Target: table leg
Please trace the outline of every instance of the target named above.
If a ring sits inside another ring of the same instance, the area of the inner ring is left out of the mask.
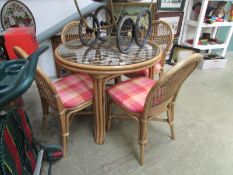
[[[95,142],[98,144],[103,144],[105,140],[105,82],[102,78],[98,77],[93,77],[94,93],[94,100],[95,118]]]

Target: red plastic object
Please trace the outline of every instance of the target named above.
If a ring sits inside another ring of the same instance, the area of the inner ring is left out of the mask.
[[[5,41],[5,45],[8,55],[10,59],[15,59],[18,57],[14,54],[13,50],[14,45],[15,46],[19,46],[20,47],[28,53],[29,55],[33,53],[38,47],[38,43],[35,36],[35,31],[33,27],[19,27],[15,28],[10,28],[5,31],[4,36]]]
[[[188,39],[190,40],[186,40],[187,43],[192,45],[193,43],[193,39]],[[198,45],[202,45],[202,41],[199,40],[198,43]]]
[[[217,17],[216,22],[224,22],[224,19],[220,18],[218,18]]]

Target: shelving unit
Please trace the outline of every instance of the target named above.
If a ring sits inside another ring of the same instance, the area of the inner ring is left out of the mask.
[[[228,47],[233,31],[233,22],[223,21],[225,22],[215,22],[211,24],[204,23],[204,20],[207,7],[209,2],[212,1],[225,1],[223,0],[203,0],[201,1],[189,0],[186,9],[187,11],[186,16],[184,20],[184,27],[183,34],[181,40],[181,44],[187,46],[195,48],[202,50],[208,50],[208,52],[212,52],[210,51],[216,49],[221,49],[222,51],[221,56],[225,56]],[[219,27],[228,27],[228,29],[225,40],[220,44],[209,43],[206,45],[199,44],[199,38],[201,37],[202,33],[207,31],[211,34],[211,38],[216,38],[217,32],[217,31],[222,29]],[[199,17],[197,21],[191,19],[191,14],[193,13],[192,8],[195,2],[202,2],[202,4]],[[191,44],[186,41],[190,39],[193,39],[193,43]],[[230,0],[224,0],[227,1],[232,1]]]

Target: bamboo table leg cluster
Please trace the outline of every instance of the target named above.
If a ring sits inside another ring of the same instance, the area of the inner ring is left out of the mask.
[[[103,144],[105,141],[105,103],[105,82],[104,77],[95,75],[91,76],[93,77],[94,93],[94,100],[95,118],[95,142],[98,144]]]

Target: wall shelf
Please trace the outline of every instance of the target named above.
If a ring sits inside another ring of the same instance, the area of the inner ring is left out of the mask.
[[[233,31],[233,22],[223,21],[225,22],[215,22],[211,24],[204,23],[204,20],[206,12],[207,7],[209,2],[212,1],[218,2],[224,0],[203,0],[201,8],[199,17],[198,17],[197,21],[196,21],[190,18],[193,12],[192,8],[193,6],[196,2],[195,0],[189,0],[187,5],[186,8],[187,13],[186,14],[184,22],[184,27],[183,34],[181,40],[181,44],[202,50],[207,50],[210,52],[215,49],[222,49],[222,54],[220,55],[225,56]],[[210,35],[210,38],[216,38],[217,31],[222,29],[219,27],[228,27],[228,30],[226,34],[227,35],[223,44],[213,44],[201,45],[200,46],[199,41],[203,33],[207,30]],[[187,40],[191,40],[190,39],[194,40],[192,44],[187,42]],[[226,2],[232,0],[225,0]]]
[[[225,21],[223,22],[215,22],[211,24],[203,23],[199,25],[202,27],[218,27],[229,26],[233,26],[233,22],[229,22]],[[198,21],[191,20],[187,20],[185,21],[186,25],[191,25],[189,26],[197,27],[199,26]]]
[[[226,44],[208,44],[206,45],[197,45],[195,48],[202,50],[206,50],[219,49],[224,49],[226,46]],[[193,45],[186,42],[181,42],[181,44],[189,47],[193,47]]]

